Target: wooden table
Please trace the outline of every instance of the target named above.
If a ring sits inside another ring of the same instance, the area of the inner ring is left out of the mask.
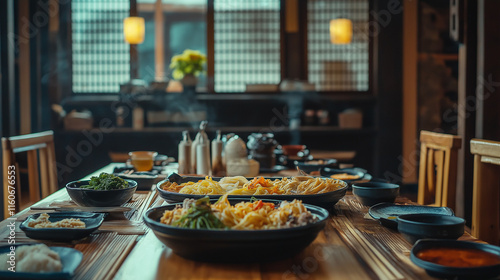
[[[75,275],[75,279],[230,279],[370,279],[433,279],[409,260],[411,245],[396,231],[384,227],[367,215],[368,208],[362,205],[350,193],[337,203],[324,231],[320,233],[314,242],[301,253],[281,261],[266,263],[240,264],[218,264],[197,262],[184,259],[175,254],[158,240],[152,231],[145,227],[140,216],[146,209],[164,204],[163,200],[156,195],[152,192],[139,192],[134,205],[138,211],[127,215],[137,230],[120,228],[118,233],[113,231],[113,226],[116,221],[109,221],[108,230],[100,230],[86,239],[72,243],[46,243],[52,246],[67,246],[76,248],[84,253],[84,258]],[[70,198],[63,188],[35,205],[41,205]],[[7,244],[7,225],[9,220],[0,222],[0,244]],[[17,225],[29,214],[41,211],[25,210],[15,215]],[[461,240],[478,240],[465,233]],[[112,170],[112,164],[94,173]],[[35,242],[27,238],[21,238],[19,242]],[[407,203],[406,199],[398,197],[398,202]],[[16,234],[23,235],[21,230],[17,229]]]

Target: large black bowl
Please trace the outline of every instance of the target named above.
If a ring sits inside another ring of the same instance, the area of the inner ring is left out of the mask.
[[[137,182],[130,180],[125,180],[129,183],[129,187],[125,189],[111,190],[100,190],[84,189],[79,187],[84,185],[88,185],[89,180],[82,180],[80,181],[75,181],[71,182],[66,185],[66,189],[69,195],[74,202],[80,206],[89,207],[105,207],[120,206],[127,202],[131,199],[137,188]]]
[[[96,230],[97,230],[102,223],[104,219],[105,214],[101,213],[77,212],[56,212],[48,214],[50,215],[49,221],[56,222],[65,219],[73,218],[78,219],[85,223],[86,227],[82,229],[78,228],[34,228],[28,226],[29,222],[36,219],[40,216],[40,213],[31,215],[23,222],[19,225],[20,229],[24,231],[27,237],[34,239],[45,240],[64,241],[79,240],[89,235]]]
[[[265,199],[284,200],[291,201],[295,199],[301,200],[304,203],[310,204],[322,207],[330,210],[338,201],[344,197],[348,187],[346,182],[339,180],[337,181],[344,186],[337,190],[325,193],[308,195],[279,195],[275,194],[271,195],[230,195],[227,197],[242,200],[248,200],[253,197],[260,199]],[[182,202],[187,198],[200,199],[208,195],[204,195],[185,194],[174,192],[170,192],[162,189],[160,186],[166,182],[175,182],[179,185],[190,181],[195,182],[205,179],[204,177],[184,177],[176,174],[173,174],[166,179],[157,183],[157,190],[162,198],[168,202]],[[210,199],[218,199],[223,195],[209,195]],[[222,178],[216,177],[211,178],[216,181],[218,181]],[[277,179],[275,178],[265,178],[268,179]]]
[[[362,204],[368,206],[372,206],[379,203],[386,202],[393,203],[399,194],[399,185],[389,183],[375,182],[367,182],[365,183],[354,183],[352,186],[352,192]]]
[[[472,242],[448,240],[423,239],[425,240],[420,240],[412,247],[410,258],[416,265],[426,270],[429,275],[435,277],[451,279],[491,279],[500,276],[500,265],[484,266],[464,268],[445,266],[425,261],[417,257],[418,252],[424,249],[431,248],[465,248],[476,249],[494,254],[500,257],[500,247],[486,244]]]
[[[462,236],[464,232],[464,228],[465,220],[459,217],[439,214],[408,214],[406,215],[402,215],[397,218],[398,224],[398,230],[406,240],[413,244],[418,240],[427,238],[450,239],[455,240]]]
[[[300,252],[310,244],[324,227],[329,214],[326,210],[320,207],[305,204],[306,208],[318,218],[317,222],[303,226],[291,228],[267,230],[207,230],[182,228],[166,225],[159,222],[165,210],[172,210],[176,205],[163,206],[150,209],[144,214],[143,218],[147,226],[152,229],[158,239],[170,248],[177,254],[185,258],[199,261],[214,262],[229,262],[233,263],[242,262],[260,262],[271,261],[291,257]],[[242,199],[229,199],[230,203],[234,204],[242,201]],[[262,200],[266,202],[280,203],[280,201],[272,200]],[[217,200],[211,200],[213,204]]]

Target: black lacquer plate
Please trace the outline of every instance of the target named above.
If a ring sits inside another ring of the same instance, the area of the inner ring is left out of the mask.
[[[348,180],[342,180],[348,183],[350,188],[352,183],[359,181],[369,181],[372,179],[372,175],[368,174],[367,171],[361,168],[353,167],[355,168],[345,168],[341,169],[326,167],[320,169],[320,174],[321,176],[330,178],[330,176],[337,174],[341,174],[346,173],[350,175],[356,175],[360,177],[358,179]]]
[[[260,199],[265,199],[284,200],[291,201],[295,199],[301,200],[304,203],[310,204],[322,207],[330,210],[338,201],[344,197],[348,186],[344,181],[338,180],[343,186],[342,188],[331,192],[311,195],[229,195],[228,198],[243,200],[248,200],[253,197]],[[160,181],[157,185],[157,190],[162,198],[168,202],[182,202],[187,198],[198,199],[207,196],[207,195],[202,195],[184,194],[166,191],[161,188],[162,184],[168,181],[180,184],[191,181],[194,182],[205,179],[204,177],[183,177],[177,174],[171,174],[166,180]],[[223,195],[208,195],[210,199],[217,199]],[[213,176],[212,180],[218,181],[222,178]],[[278,179],[276,178],[265,178],[268,179]]]
[[[20,225],[20,229],[24,231],[27,237],[34,239],[44,240],[63,241],[63,242],[67,241],[78,240],[86,237],[99,228],[103,221],[105,216],[105,213],[75,212],[54,212],[49,214],[49,222],[56,222],[64,219],[75,218],[80,220],[86,224],[86,228],[82,229],[74,228],[35,228],[27,226],[29,222],[36,219],[40,216],[40,213],[31,215],[24,221]]]
[[[315,222],[304,226],[283,229],[263,230],[210,230],[179,228],[163,224],[159,222],[165,210],[172,210],[176,204],[149,209],[143,216],[146,225],[152,229],[159,240],[170,248],[177,254],[188,259],[209,262],[228,262],[232,263],[249,262],[254,263],[272,261],[291,257],[299,253],[310,244],[324,227],[329,214],[327,210],[317,206],[304,204],[307,209],[319,219]],[[243,201],[240,199],[229,199],[230,203],[233,204]],[[272,202],[279,206],[280,201],[274,200],[262,200],[266,202]],[[215,203],[216,199],[210,202]]]
[[[417,257],[418,252],[427,248],[441,248],[445,247],[458,248],[465,248],[476,249],[491,253],[500,257],[500,247],[481,243],[462,241],[435,239],[423,239],[416,242],[411,251],[410,258],[416,265],[426,270],[429,275],[434,277],[450,279],[496,279],[500,274],[500,265],[484,266],[464,268],[445,266],[425,261]]]
[[[62,264],[62,271],[58,272],[37,273],[29,272],[22,272],[0,271],[0,279],[48,279],[52,280],[63,279],[72,279],[74,272],[79,265],[83,257],[82,253],[76,249],[64,247],[49,247],[52,251],[57,252],[59,256]],[[32,244],[24,244],[1,246],[0,249],[0,254],[7,254],[11,251],[10,248],[12,246],[17,247],[31,245],[37,245],[34,243]]]
[[[123,173],[116,173],[112,174],[114,175],[127,180],[132,180],[137,182],[137,190],[146,190],[150,191],[151,190],[153,185],[157,182],[159,175],[153,172],[134,172],[130,174],[128,174],[121,172]]]
[[[398,225],[397,221],[397,217],[401,215],[412,214],[440,214],[445,215],[454,216],[453,210],[447,207],[437,207],[418,205],[405,205],[390,203],[380,203],[373,206],[369,208],[369,213],[372,218],[379,220],[380,223],[385,226],[396,230]]]

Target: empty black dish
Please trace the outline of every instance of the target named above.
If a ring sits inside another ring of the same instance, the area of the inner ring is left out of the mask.
[[[207,230],[182,228],[166,225],[159,222],[165,210],[171,210],[176,207],[176,204],[149,209],[145,214],[143,218],[147,226],[151,228],[159,240],[169,247],[177,254],[185,258],[199,261],[214,262],[261,262],[289,258],[300,252],[310,244],[324,227],[329,214],[325,209],[316,206],[304,204],[311,213],[318,217],[318,221],[304,226],[290,228],[267,230]],[[230,203],[234,204],[243,201],[243,199],[229,199]],[[279,205],[280,201],[272,200],[262,200],[266,202],[272,202]],[[218,200],[211,200],[212,204]]]
[[[365,183],[354,183],[352,186],[352,192],[363,205],[370,206],[380,203],[385,202],[394,202],[396,198],[399,194],[399,186],[395,184],[388,183],[374,182],[367,182]]]
[[[351,186],[351,184],[357,181],[369,181],[373,178],[372,177],[371,175],[367,173],[367,171],[361,168],[353,167],[355,168],[346,168],[340,169],[328,167],[324,167],[320,169],[320,175],[324,177],[326,177],[333,178],[330,176],[333,176],[339,174],[346,174],[351,175],[359,177],[355,179],[340,179],[346,182]]]
[[[49,280],[66,279],[71,279],[73,276],[75,271],[81,262],[83,255],[80,251],[72,248],[62,247],[51,247],[50,245],[50,249],[55,252],[59,255],[62,266],[62,271],[58,272],[45,272],[41,273],[27,272],[18,272],[20,271],[13,272],[6,270],[0,270],[0,279],[45,279]],[[34,245],[38,244],[36,243],[28,244],[22,244],[2,246],[0,248],[0,254],[8,254],[11,250],[11,246],[18,247],[23,246]]]
[[[334,168],[338,166],[337,160],[335,159],[322,159],[324,160],[318,159],[312,159],[314,160],[306,161],[294,161],[295,166],[307,173],[316,172],[314,171],[319,171],[323,168],[327,167]]]
[[[79,240],[89,235],[96,230],[97,230],[102,223],[104,219],[105,214],[101,213],[77,212],[55,212],[53,213],[49,213],[49,222],[56,222],[64,219],[75,218],[80,220],[86,224],[86,228],[82,229],[74,228],[35,228],[27,226],[29,222],[36,219],[40,216],[40,213],[31,215],[24,221],[20,225],[20,229],[24,231],[27,237],[34,239],[44,240],[63,241]]]
[[[465,220],[461,218],[453,216],[436,214],[408,214],[406,215],[402,215],[397,218],[398,224],[398,230],[406,240],[413,244],[418,240],[427,238],[448,239],[456,240],[463,235]]]
[[[322,207],[330,210],[338,201],[344,197],[348,187],[344,181],[338,180],[343,187],[331,192],[317,194],[301,195],[280,195],[276,194],[262,195],[231,195],[227,196],[234,199],[247,200],[253,197],[260,199],[265,199],[284,200],[291,201],[295,199],[301,200],[304,203],[310,204]],[[175,173],[173,173],[166,179],[157,183],[157,190],[162,198],[168,202],[182,202],[187,198],[199,199],[205,197],[207,195],[185,194],[163,190],[161,186],[166,182],[174,182],[180,185],[180,184],[188,182],[196,182],[205,179],[205,177],[199,177],[181,176]],[[217,199],[223,195],[208,195],[212,199]],[[219,181],[221,177],[213,177],[212,180]],[[264,178],[267,179],[277,179],[275,178]]]
[[[500,247],[491,245],[473,242],[448,240],[424,239],[419,241],[412,247],[410,258],[416,265],[426,270],[429,275],[435,277],[451,279],[489,279],[498,277],[500,274],[500,264],[488,266],[468,267],[454,267],[441,265],[423,260],[417,257],[418,253],[424,249],[433,248],[462,248],[475,249],[487,252],[500,257]]]
[[[157,182],[158,176],[158,175],[152,172],[134,172],[130,174],[126,173],[115,173],[114,175],[127,180],[132,180],[137,182],[137,190],[151,190],[153,185]]]
[[[453,210],[447,207],[438,207],[419,205],[405,205],[390,203],[380,203],[373,206],[369,208],[369,213],[371,217],[377,220],[383,225],[396,230],[398,225],[397,221],[397,217],[401,215],[410,214],[438,214],[445,215],[454,216]]]
[[[137,182],[130,180],[125,180],[129,182],[129,187],[125,189],[109,190],[97,190],[80,188],[81,186],[88,185],[89,180],[83,180],[79,181],[75,181],[71,182],[66,185],[66,189],[69,195],[74,202],[80,206],[89,207],[103,207],[120,206],[127,202],[131,199],[137,188]]]

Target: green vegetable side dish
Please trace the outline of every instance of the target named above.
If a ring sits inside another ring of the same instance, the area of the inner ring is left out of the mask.
[[[210,205],[210,201],[208,196],[203,198],[196,200],[194,204],[189,208],[186,214],[182,216],[179,220],[176,221],[171,225],[183,228],[202,229],[228,229],[212,212]]]
[[[94,176],[91,177],[89,181],[89,185],[84,185],[79,188],[81,188],[85,189],[102,190],[114,190],[125,189],[129,187],[129,183],[125,180],[121,178],[114,175],[105,173],[101,173],[98,177]]]

